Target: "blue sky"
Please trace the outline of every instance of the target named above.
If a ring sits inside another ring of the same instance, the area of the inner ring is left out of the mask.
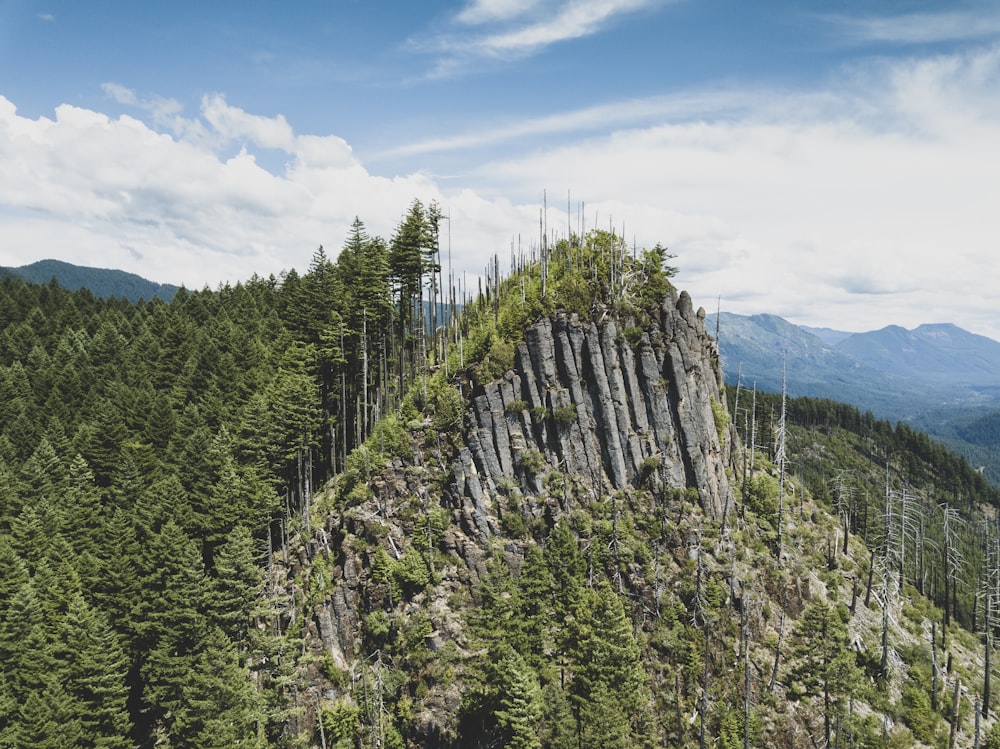
[[[396,1],[95,3],[0,0],[0,265],[21,265],[44,257],[129,270],[153,279],[196,287],[306,267],[318,244],[335,255],[355,214],[387,238],[413,198],[436,199],[450,215],[454,268],[474,275],[492,254],[537,241],[539,207],[547,194],[550,227],[613,226],[640,245],[666,244],[677,254],[678,282],[703,306],[741,313],[774,312],[799,323],[851,330],[947,321],[999,339],[997,238],[1000,234],[1000,9],[995,2],[744,2],[713,0],[462,0],[417,3]]]

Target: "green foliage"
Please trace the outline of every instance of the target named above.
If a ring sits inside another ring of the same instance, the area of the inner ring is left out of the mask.
[[[513,367],[515,354],[514,343],[510,340],[495,335],[490,340],[487,350],[478,367],[478,376],[481,381],[487,382],[499,378]]]
[[[623,335],[630,345],[634,347],[639,343],[644,332],[645,332],[642,326],[629,326],[623,331]]]
[[[984,743],[984,749],[1000,749],[1000,722],[996,722],[986,732]]]
[[[339,700],[331,705],[323,705],[320,716],[325,734],[326,745],[332,749],[353,749],[360,737],[360,710],[358,706],[346,700]]]
[[[339,695],[318,703],[327,746],[415,746],[429,701],[464,694],[461,723],[443,743],[538,747],[690,745],[698,695],[707,677],[711,741],[737,747],[743,731],[730,660],[738,646],[729,604],[776,582],[766,564],[730,591],[729,577],[753,562],[775,513],[777,484],[762,454],[747,488],[746,505],[756,517],[726,530],[737,542],[733,556],[705,541],[711,569],[700,581],[698,614],[714,622],[711,633],[692,621],[692,584],[674,585],[698,518],[686,517],[693,488],[661,487],[659,457],[649,457],[639,467],[648,490],[587,492],[586,478],[550,471],[538,501],[520,496],[520,480],[546,473],[546,454],[528,446],[494,507],[507,535],[488,561],[458,649],[437,617],[440,597],[425,592],[440,577],[454,610],[474,594],[457,582],[474,576],[442,540],[459,506],[439,479],[425,495],[413,495],[412,482],[448,472],[449,451],[460,443],[465,405],[456,382],[500,378],[512,367],[525,326],[559,309],[585,317],[617,311],[625,340],[637,346],[656,308],[671,294],[669,255],[659,246],[634,259],[620,238],[601,230],[548,247],[545,262],[487,282],[489,294],[469,307],[450,335],[463,335],[464,353],[445,350],[435,331],[446,327],[426,294],[439,289],[436,207],[414,203],[389,241],[368,235],[358,220],[335,262],[318,248],[307,271],[137,304],[0,280],[0,731],[0,746],[315,746],[312,706],[288,720],[296,698],[301,712],[319,674]],[[877,549],[887,534],[877,511],[889,456],[891,488],[927,486],[925,508],[952,501],[974,522],[967,498],[997,499],[988,487],[919,434],[826,404],[792,402],[792,449],[807,488],[832,505],[840,498],[824,468],[834,456],[856,470],[844,522]],[[865,693],[844,637],[842,607],[812,600],[803,612],[791,611],[793,645],[781,670],[790,692],[839,723],[838,745],[881,746],[881,724],[845,709],[852,695],[905,721],[891,742],[912,734],[940,744],[942,721],[926,709],[927,675],[913,660],[897,706]],[[356,553],[371,568],[357,577],[364,659],[355,661],[350,675],[325,658],[303,656],[301,636],[312,629],[313,606],[333,588],[335,569]],[[536,407],[529,417],[549,433],[576,421],[573,406]],[[372,514],[373,487],[387,482],[397,460],[408,485]],[[851,552],[835,571],[820,574],[834,598],[862,548],[852,534]],[[957,541],[972,577],[983,552],[971,530]],[[941,612],[906,590],[914,602],[904,618],[914,626]],[[959,621],[971,620],[976,585],[966,584],[956,594]],[[778,605],[770,599],[756,624],[773,633]],[[859,432],[820,443],[815,461],[807,450],[848,423]],[[442,471],[414,453],[442,445]],[[925,581],[941,603],[942,572],[932,567]],[[775,708],[757,686],[754,720]],[[763,436],[773,404],[761,396],[757,419]],[[720,439],[728,425],[723,407],[711,404]],[[927,548],[940,541],[933,515],[927,514]],[[338,496],[324,499],[319,489],[337,473]],[[265,564],[291,573],[265,586]],[[521,400],[506,405],[513,421],[531,405]],[[794,541],[808,545],[817,538],[803,531]],[[333,513],[319,522],[318,503]]]
[[[862,675],[849,644],[846,622],[850,619],[847,607],[842,604],[831,604],[819,597],[809,602],[794,629],[794,643],[793,650],[796,660],[791,676],[801,688],[802,695],[822,698],[826,736],[830,736],[833,724],[846,715],[847,701],[857,694],[862,681]]]
[[[518,414],[524,411],[528,410],[529,406],[528,402],[524,400],[515,400],[505,405],[505,412],[509,414]]]
[[[433,427],[440,431],[456,435],[461,433],[465,406],[460,393],[457,389],[446,384],[437,388],[432,397],[433,411]]]
[[[720,444],[724,444],[725,440],[725,432],[730,423],[729,414],[724,405],[711,397],[710,404],[713,415],[714,422],[717,434]]]
[[[575,404],[569,404],[564,406],[557,406],[552,409],[552,415],[553,419],[557,425],[564,428],[576,423],[577,419],[577,412]]]
[[[519,455],[520,464],[522,469],[529,474],[536,475],[543,469],[546,464],[544,455],[538,450],[531,449],[521,451]]]
[[[759,471],[749,478],[745,486],[744,495],[744,500],[748,508],[760,517],[773,525],[777,522],[777,503],[779,492],[779,486],[777,480],[769,474]]]

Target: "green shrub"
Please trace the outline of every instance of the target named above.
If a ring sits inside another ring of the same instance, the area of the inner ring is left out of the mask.
[[[1000,749],[1000,720],[999,722],[994,723],[986,733],[985,738],[984,749]]]
[[[557,425],[561,427],[566,427],[571,425],[577,421],[577,410],[573,403],[568,405],[555,407],[552,411],[553,418]]]
[[[545,465],[545,457],[539,450],[523,450],[519,455],[521,467],[527,472],[534,475],[540,472]]]
[[[506,535],[512,538],[522,539],[528,537],[528,529],[522,516],[516,511],[510,510],[503,514],[501,525]]]
[[[514,342],[498,336],[493,336],[489,349],[479,365],[477,375],[480,382],[487,382],[498,379],[514,367],[515,347]]]
[[[360,708],[347,700],[339,700],[332,705],[324,705],[320,712],[322,724],[325,734],[326,745],[331,749],[351,749],[360,738]]]
[[[400,420],[390,415],[379,421],[366,443],[379,452],[384,460],[395,457],[402,459],[412,458],[413,450],[410,435]]]
[[[660,466],[660,458],[657,456],[648,456],[641,461],[639,468],[640,479],[644,481],[656,473]]]
[[[517,414],[527,410],[529,406],[528,402],[524,400],[515,400],[505,405],[505,412],[509,414]]]
[[[778,481],[766,473],[756,473],[747,480],[745,499],[747,507],[761,518],[773,524],[777,523],[777,502],[779,491]]]
[[[644,329],[640,326],[631,326],[624,330],[623,335],[630,345],[634,347],[640,342]]]
[[[717,433],[720,444],[724,442],[725,431],[729,424],[730,420],[728,412],[722,404],[713,398],[711,398],[710,403]]]
[[[432,401],[434,407],[433,426],[441,432],[457,434],[461,431],[464,412],[464,405],[461,395],[457,389],[449,385],[445,385],[435,392]]]

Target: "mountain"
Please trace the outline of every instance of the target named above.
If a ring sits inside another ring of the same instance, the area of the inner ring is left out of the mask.
[[[952,324],[926,324],[909,331],[897,326],[889,326],[877,331],[853,334],[836,345],[838,350],[886,374],[916,378],[927,384],[934,383],[950,388],[978,389],[990,394],[1000,394],[1000,343],[986,337],[970,333]]]
[[[179,287],[167,284],[161,284],[149,281],[137,275],[118,270],[79,266],[56,260],[48,259],[18,267],[0,267],[0,277],[13,277],[41,285],[48,284],[53,278],[63,288],[73,291],[83,288],[102,298],[118,297],[137,303],[141,298],[147,300],[157,297],[167,301],[171,300]]]
[[[852,333],[824,327],[820,327],[798,326],[804,331],[812,334],[818,337],[826,344],[830,346],[834,346],[854,334]]]
[[[851,336],[832,346],[817,335],[774,315],[741,316],[722,312],[719,321],[719,344],[726,382],[736,383],[738,377],[743,385],[771,392],[781,392],[783,365],[786,388],[790,395],[828,398],[853,404],[885,416],[905,413],[915,399],[924,400],[927,394],[920,384],[909,380],[908,373],[880,370],[841,348]],[[706,320],[707,327],[714,329],[715,315]]]
[[[416,242],[393,241],[391,276],[388,243],[357,230],[334,263],[318,250],[308,271],[139,304],[10,279],[0,280],[4,321],[0,343],[0,747],[320,748],[599,747],[968,747],[996,745],[998,696],[990,681],[997,594],[998,496],[974,470],[922,433],[829,400],[758,395],[724,385],[717,346],[692,298],[674,287],[661,250],[634,255],[621,239],[601,230],[547,247],[542,262],[520,261],[432,336],[413,312],[427,267],[416,262],[430,233],[416,203],[408,217]],[[988,443],[991,423],[976,431]]]
[[[983,433],[979,419],[1000,418],[1000,343],[949,324],[922,325],[910,331],[896,325],[863,334],[801,327],[773,315],[742,316],[724,312],[719,319],[719,343],[726,381],[780,393],[783,361],[788,394],[822,398],[848,403],[884,418],[907,423],[932,434],[975,465],[983,466],[991,480],[1000,485],[1000,454],[970,436]],[[715,329],[715,315],[707,319],[708,328]]]
[[[765,389],[780,391],[782,359],[785,363],[787,384],[791,394],[833,398],[871,409],[876,413],[897,418],[947,402],[956,405],[981,402],[1000,396],[1000,343],[949,324],[922,325],[910,331],[895,325],[877,331],[854,333],[798,326],[774,315],[742,316],[724,312],[719,319],[719,342],[727,381],[734,381],[742,365],[745,382],[757,381]],[[715,314],[706,319],[710,330],[715,324]]]

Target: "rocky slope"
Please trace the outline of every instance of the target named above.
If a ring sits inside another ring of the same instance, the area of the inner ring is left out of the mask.
[[[695,311],[688,293],[673,294],[648,315],[640,333],[635,319],[622,320],[605,313],[594,322],[560,310],[532,325],[516,348],[514,367],[498,380],[479,384],[459,377],[457,386],[465,392],[464,428],[453,438],[432,429],[429,418],[409,425],[413,451],[407,458],[395,457],[360,479],[344,501],[346,476],[329,489],[321,526],[286,562],[283,583],[291,601],[306,599],[304,647],[316,656],[307,681],[329,698],[339,693],[320,666],[325,658],[349,673],[368,657],[365,616],[387,599],[376,558],[384,553],[399,565],[422,539],[428,517],[443,526],[432,531],[438,546],[434,582],[402,600],[383,603],[401,620],[419,610],[430,616],[429,646],[437,652],[448,644],[464,649],[463,613],[454,603],[468,604],[493,543],[505,545],[512,564],[518,565],[531,538],[510,539],[511,517],[543,529],[579,506],[643,487],[694,502],[706,519],[718,521],[734,501],[725,465],[731,456],[730,433],[716,422],[724,411],[717,351],[704,326],[704,309]],[[424,695],[419,743],[435,744],[454,733],[461,691],[453,684]],[[308,705],[295,728],[312,723],[314,705]],[[285,626],[302,614],[289,604]],[[629,585],[646,588],[638,571]]]
[[[526,579],[534,551],[552,546],[557,526],[570,527],[591,587],[606,579],[624,604],[649,688],[631,719],[632,744],[691,745],[702,731],[727,745],[742,746],[742,699],[752,721],[752,746],[790,747],[823,744],[824,715],[839,709],[835,732],[842,745],[881,746],[883,735],[899,746],[932,745],[948,732],[944,716],[928,717],[919,742],[908,726],[920,709],[900,706],[917,687],[934,612],[894,591],[892,617],[883,618],[877,592],[861,605],[873,556],[856,535],[840,550],[839,522],[789,480],[782,559],[773,557],[776,468],[761,456],[751,490],[737,501],[732,486],[745,457],[725,412],[717,350],[688,295],[682,291],[645,313],[618,316],[601,310],[590,320],[560,309],[532,324],[516,347],[513,367],[498,379],[481,382],[465,371],[444,387],[462,393],[460,425],[428,409],[405,425],[387,421],[352,457],[346,472],[316,498],[310,523],[276,558],[271,592],[286,602],[276,631],[298,633],[302,651],[295,659],[288,730],[308,746],[472,746],[502,742],[511,710],[497,714],[502,725],[487,727],[469,705],[488,655],[482,634],[472,632],[477,615],[493,594],[498,562],[516,581]],[[801,670],[811,653],[805,621],[817,611],[839,613],[856,683],[825,704]],[[957,683],[965,696],[955,746],[973,746],[971,719],[978,645],[951,625],[949,657],[955,655],[955,671],[939,678],[939,692]],[[533,714],[542,746],[560,746],[550,700],[582,666],[538,671],[547,712]],[[892,677],[878,676],[879,652],[888,646]],[[546,624],[562,632],[575,631],[569,621]],[[882,641],[882,625],[891,619],[894,630]],[[539,658],[556,659],[551,641]]]

